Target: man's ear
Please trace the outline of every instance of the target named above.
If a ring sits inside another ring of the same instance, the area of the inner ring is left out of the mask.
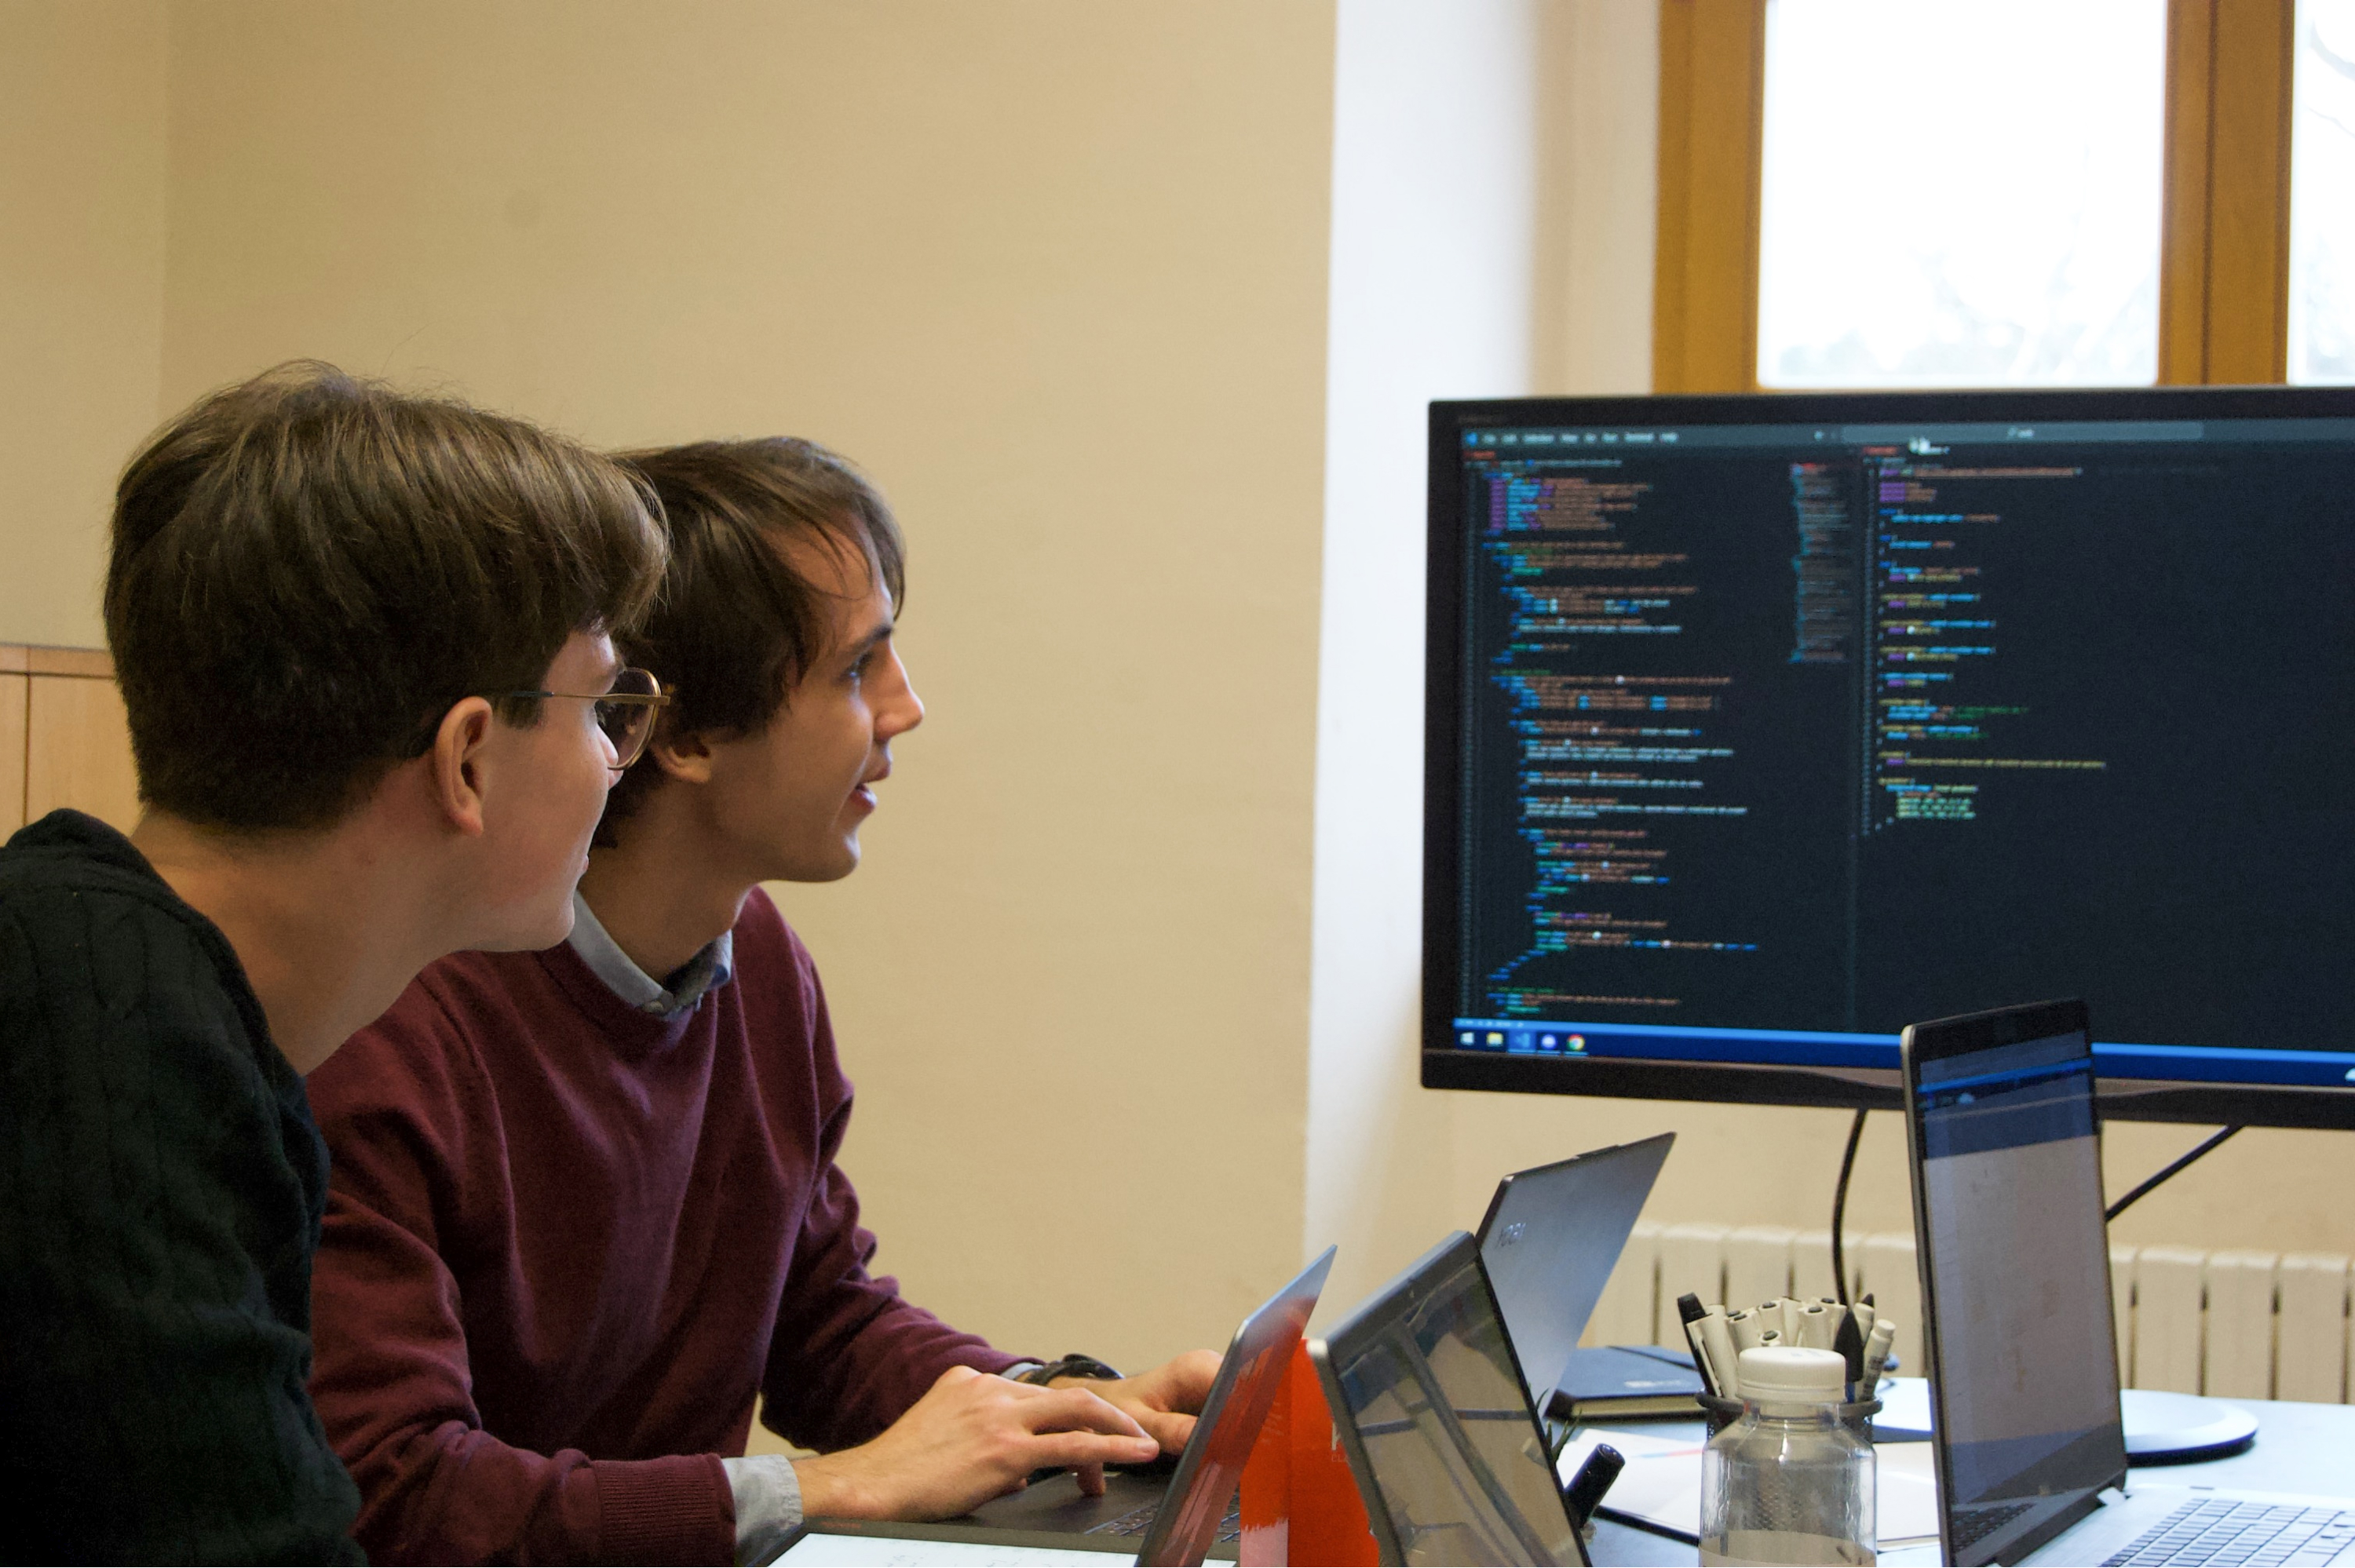
[[[428,758],[432,797],[446,823],[466,836],[480,836],[486,827],[481,772],[483,748],[491,735],[495,714],[487,699],[471,695],[452,707],[438,726]]]
[[[709,743],[700,733],[673,733],[666,730],[658,733],[648,745],[646,756],[640,760],[640,767],[652,763],[671,779],[697,784],[709,782],[712,775],[714,758]]]

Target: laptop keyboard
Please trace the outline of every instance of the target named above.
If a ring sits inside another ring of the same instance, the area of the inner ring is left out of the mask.
[[[1957,1553],[1983,1540],[2029,1511],[2032,1504],[2012,1504],[1959,1510],[1961,1516],[1953,1521],[1954,1540],[1953,1548]]]
[[[1091,1528],[1086,1533],[1115,1535],[1124,1537],[1141,1537],[1149,1530],[1161,1506],[1157,1500]],[[1239,1495],[1222,1519],[1214,1536],[1213,1544],[1239,1542],[1241,1530]]]
[[[2277,1565],[2321,1565],[2342,1561],[2355,1543],[2355,1510],[2288,1506],[2214,1499],[2186,1504],[2123,1551],[2105,1561],[2105,1568],[2125,1564],[2212,1564],[2219,1568],[2273,1568]]]

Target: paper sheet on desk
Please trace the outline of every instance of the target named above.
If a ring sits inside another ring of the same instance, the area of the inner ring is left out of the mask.
[[[1697,1542],[1699,1531],[1701,1442],[1655,1437],[1639,1432],[1586,1428],[1578,1433],[1561,1453],[1558,1473],[1566,1484],[1597,1445],[1609,1444],[1627,1461],[1601,1505],[1606,1511]],[[1914,1442],[1879,1445],[1876,1518],[1881,1546],[1937,1536],[1937,1501],[1930,1443]]]

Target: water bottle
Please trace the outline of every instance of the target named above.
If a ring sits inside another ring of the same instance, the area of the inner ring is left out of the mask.
[[[1835,1351],[1795,1347],[1758,1347],[1742,1351],[1737,1363],[1742,1413],[1710,1440],[1702,1457],[1700,1562],[1704,1564],[1870,1564],[1876,1562],[1875,1458],[1870,1444],[1841,1418],[1846,1361]]]

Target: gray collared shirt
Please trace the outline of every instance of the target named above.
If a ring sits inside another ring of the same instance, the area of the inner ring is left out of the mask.
[[[693,1009],[705,994],[726,983],[732,976],[732,931],[725,931],[704,948],[665,985],[645,974],[614,942],[577,889],[573,900],[575,923],[568,943],[589,968],[618,998],[652,1017],[667,1018]]]

